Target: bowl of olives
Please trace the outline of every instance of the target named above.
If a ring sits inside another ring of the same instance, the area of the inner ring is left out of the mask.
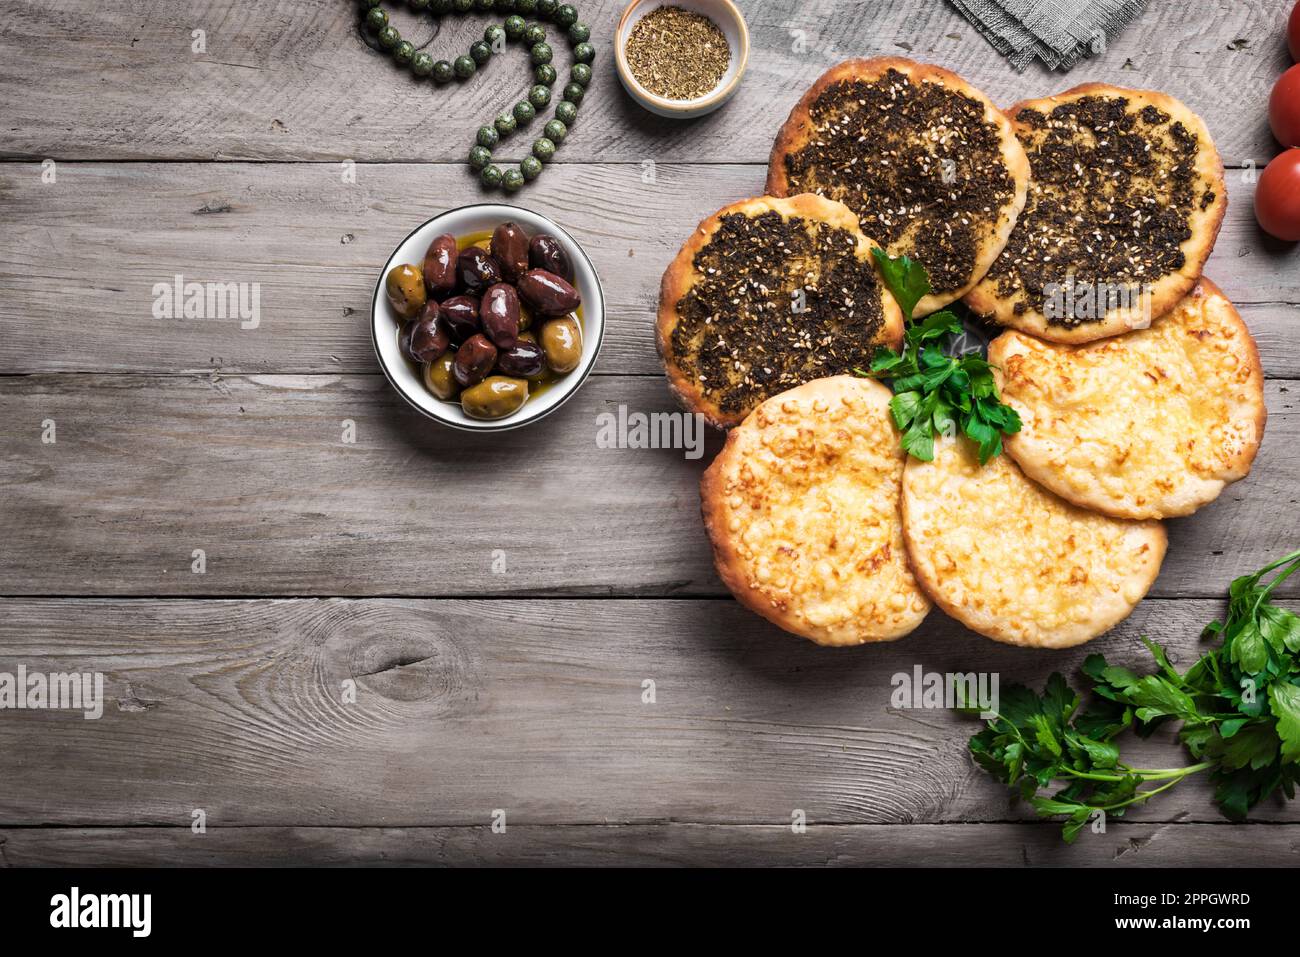
[[[578,243],[555,222],[525,209],[502,204],[479,204],[452,209],[426,222],[405,238],[385,265],[373,295],[372,330],[377,359],[389,381],[408,403],[429,417],[456,428],[474,431],[504,431],[536,421],[560,406],[580,387],[594,365],[603,336],[605,299],[595,268]]]

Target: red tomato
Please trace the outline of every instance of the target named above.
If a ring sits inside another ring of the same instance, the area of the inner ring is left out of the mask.
[[[1279,142],[1288,147],[1300,147],[1300,65],[1296,65],[1287,70],[1278,80],[1270,96],[1269,103],[1269,121],[1274,135]]]
[[[1288,26],[1288,44],[1293,60],[1300,61],[1300,2],[1297,2],[1290,16]]]
[[[1258,222],[1265,231],[1282,240],[1293,242],[1300,241],[1300,149],[1293,148],[1284,152],[1272,160],[1260,175],[1255,191],[1255,210]]]

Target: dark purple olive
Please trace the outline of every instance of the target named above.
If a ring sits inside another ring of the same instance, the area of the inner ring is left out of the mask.
[[[455,237],[449,234],[443,234],[434,239],[426,252],[423,263],[423,276],[427,292],[430,297],[440,300],[452,294],[456,285],[456,271],[458,256],[458,249]]]
[[[555,274],[543,269],[532,269],[525,273],[518,282],[518,294],[538,313],[544,316],[562,316],[577,309],[581,302],[581,297],[575,288],[566,280]]]
[[[480,309],[480,320],[485,334],[499,349],[510,349],[515,345],[520,329],[520,304],[518,295],[514,287],[504,283],[498,283],[488,288],[482,299]]]
[[[496,259],[481,248],[472,246],[460,251],[457,262],[457,273],[460,287],[467,292],[481,294],[489,286],[501,281],[502,275],[500,266]]]
[[[481,331],[479,316],[479,299],[471,296],[457,296],[446,299],[441,305],[441,315],[447,326],[453,342],[460,343]]]
[[[440,314],[440,306],[435,302],[428,302],[421,313],[412,323],[407,354],[409,358],[418,363],[430,362],[440,357],[450,347],[450,333]]]
[[[532,268],[545,270],[559,276],[567,281],[572,282],[573,278],[572,266],[567,253],[555,237],[545,234],[540,234],[532,238],[529,244],[529,263]]]
[[[545,354],[541,346],[534,342],[519,340],[513,348],[499,352],[497,363],[497,367],[501,373],[511,376],[529,378],[540,375],[545,367]]]
[[[504,280],[514,284],[529,267],[529,254],[530,246],[528,236],[520,226],[513,222],[506,222],[497,226],[492,235],[490,246],[491,255],[495,258],[500,266]]]
[[[495,346],[482,334],[476,334],[468,339],[458,348],[453,365],[453,375],[462,388],[467,388],[483,380],[489,373],[495,364],[498,352]]]
[[[419,319],[412,319],[407,321],[399,328],[399,350],[402,356],[411,361],[416,361],[411,354],[411,346],[412,334]]]

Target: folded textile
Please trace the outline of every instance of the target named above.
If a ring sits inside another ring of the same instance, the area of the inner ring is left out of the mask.
[[[1081,59],[1104,52],[1107,41],[1135,19],[1143,10],[1146,0],[949,0],[1020,73],[1037,58],[1051,69],[1068,70]]]

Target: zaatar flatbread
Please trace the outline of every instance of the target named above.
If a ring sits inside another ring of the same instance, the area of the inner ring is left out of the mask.
[[[851,211],[841,204],[812,194],[785,198],[761,197],[732,204],[703,221],[669,266],[662,280],[657,323],[657,344],[671,388],[689,410],[701,413],[720,429],[736,425],[764,399],[802,383],[867,365],[878,346],[899,347],[903,333],[902,311],[881,282],[871,252],[874,244],[862,234]]]
[[[934,291],[919,302],[914,314],[921,317],[961,297],[981,278],[1000,253],[1025,202],[1030,166],[1008,120],[982,93],[948,70],[901,58],[885,57],[840,63],[818,79],[797,104],[777,137],[769,164],[767,192],[779,196],[810,191],[844,203],[858,215],[862,231],[894,256],[906,254],[926,267]]]
[[[1141,328],[1176,305],[1194,287],[1215,242],[1227,203],[1220,157],[1202,120],[1179,101],[1161,93],[1087,84],[1053,97],[1022,102],[1009,110],[1033,170],[1028,202],[1003,252],[981,282],[964,299],[971,308],[1001,324],[1056,342],[1080,343]]]

